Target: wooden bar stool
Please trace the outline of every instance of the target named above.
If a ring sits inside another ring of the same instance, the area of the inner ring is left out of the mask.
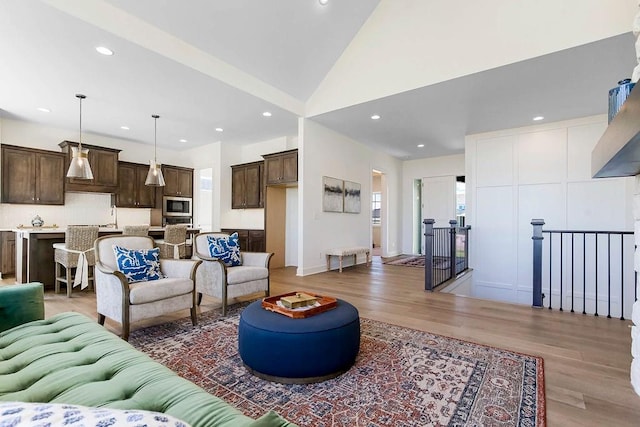
[[[124,226],[123,227],[123,235],[144,236],[148,236],[150,226],[146,225],[126,225]]]
[[[81,288],[87,287],[89,281],[94,281],[93,267],[95,264],[95,259],[93,246],[95,241],[98,237],[98,226],[88,226],[76,225],[67,227],[65,234],[65,243],[57,243],[53,244],[54,249],[55,271],[55,293],[60,293],[60,283],[65,283],[67,290],[67,296],[71,297],[72,291],[72,287],[81,284]],[[72,280],[72,270],[76,268],[75,280]],[[63,276],[61,267],[65,267],[65,273]]]
[[[164,239],[160,240],[156,240],[156,243],[160,249],[160,258],[173,258],[175,259],[184,258],[186,254],[186,235],[188,226],[185,224],[170,224],[165,226]]]

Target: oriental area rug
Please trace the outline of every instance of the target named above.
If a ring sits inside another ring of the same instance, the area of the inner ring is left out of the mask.
[[[240,312],[243,307],[235,306],[225,318],[221,317],[218,310],[199,315],[199,325],[194,328],[188,318],[134,331],[129,340],[135,347],[182,376],[229,403],[255,419],[271,408],[298,426],[328,427],[333,426],[526,426],[546,426],[543,362],[541,358],[459,340],[362,318],[360,352],[353,367],[343,375],[321,383],[302,385],[288,385],[270,382],[254,376],[245,369],[237,349],[237,332]]]

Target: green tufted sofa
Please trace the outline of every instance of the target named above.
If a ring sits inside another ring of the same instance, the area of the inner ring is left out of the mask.
[[[294,426],[272,411],[254,421],[228,404],[156,362],[92,320],[78,313],[63,313],[44,320],[44,309],[42,283],[0,287],[0,332],[0,356],[0,401],[60,403],[119,409],[139,409],[165,413],[188,423],[194,427],[227,426],[239,427],[246,426]]]

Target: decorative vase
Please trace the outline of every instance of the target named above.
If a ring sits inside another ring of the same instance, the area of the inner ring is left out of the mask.
[[[42,227],[44,223],[44,222],[40,216],[38,215],[36,215],[31,221],[32,226],[35,227]]]
[[[618,82],[618,86],[614,88],[609,91],[609,98],[608,121],[610,123],[618,112],[626,100],[636,83],[631,82],[631,79],[623,79]]]

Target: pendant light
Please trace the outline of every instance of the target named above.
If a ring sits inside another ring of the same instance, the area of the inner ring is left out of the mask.
[[[149,186],[153,186],[160,187],[165,186],[165,183],[161,169],[161,165],[157,163],[156,159],[157,155],[157,120],[159,117],[159,115],[151,115],[154,119],[154,158],[150,162],[150,166],[146,180],[145,185]]]
[[[77,94],[75,95],[79,100],[80,104],[79,139],[79,143],[77,147],[71,147],[72,153],[72,159],[66,176],[70,178],[85,179],[93,179],[93,174],[88,159],[88,149],[82,147],[82,100],[86,98],[86,96],[82,94]]]

